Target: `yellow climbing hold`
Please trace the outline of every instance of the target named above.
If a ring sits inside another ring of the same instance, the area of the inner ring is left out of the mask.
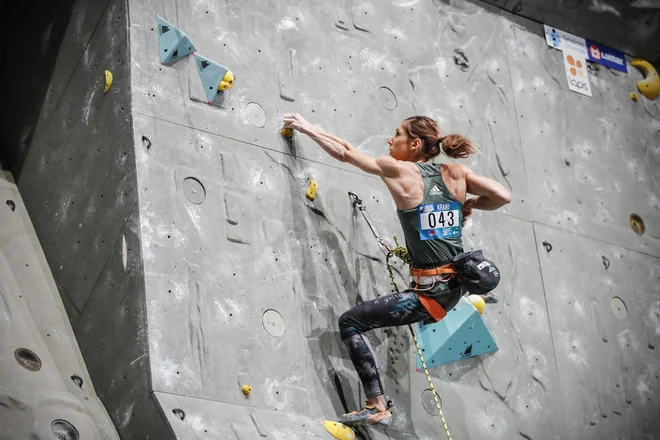
[[[112,84],[113,80],[113,74],[109,70],[105,70],[105,79],[104,94],[106,94],[109,90]]]
[[[311,180],[310,184],[306,192],[306,196],[309,200],[314,201],[317,188],[317,183],[313,180]]]
[[[344,425],[340,423],[332,421],[324,421],[323,425],[329,434],[335,438],[341,440],[355,440],[355,432],[351,428]]]
[[[476,308],[480,315],[485,311],[485,301],[480,295],[472,294],[467,297],[468,301]]]
[[[632,92],[630,96],[632,100],[636,102],[638,101],[638,97],[637,93],[633,92]]]
[[[218,91],[223,91],[228,89],[232,87],[234,82],[234,76],[233,74],[229,69],[225,74],[222,80],[218,86]]]
[[[639,69],[645,75],[645,79],[637,82],[638,89],[648,100],[654,100],[660,93],[660,78],[654,67],[648,62],[638,58],[631,60],[631,65]]]
[[[281,135],[285,138],[290,141],[293,138],[294,132],[292,128],[283,128],[281,131]]]
[[[252,390],[251,386],[247,384],[246,384],[242,386],[241,391],[242,391],[245,396],[246,394],[246,396],[250,394]]]

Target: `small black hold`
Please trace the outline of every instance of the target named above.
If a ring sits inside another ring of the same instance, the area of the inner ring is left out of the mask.
[[[10,200],[7,200],[6,203],[9,208],[13,211],[15,211],[16,206],[14,201]]]
[[[151,149],[152,143],[149,137],[145,135],[142,136],[142,141],[145,146],[146,146],[147,150]]]
[[[564,159],[564,161],[566,165],[566,166],[570,166],[570,161],[566,159]]]
[[[79,376],[74,374],[74,375],[71,376],[72,381],[80,388],[82,388],[83,383],[83,379]]]
[[[551,244],[545,241],[542,243],[547,253],[550,253],[552,250],[553,249]]]
[[[610,262],[608,258],[604,256],[602,256],[602,262],[605,269],[607,271],[610,266]]]
[[[453,59],[455,64],[460,70],[464,72],[468,70],[469,68],[469,61],[465,54],[459,49],[455,49],[454,52]]]
[[[653,344],[649,343],[648,346],[649,349],[654,350],[655,348],[655,346]]]
[[[178,408],[176,408],[171,411],[181,420],[184,420],[185,418],[185,412],[182,410]]]

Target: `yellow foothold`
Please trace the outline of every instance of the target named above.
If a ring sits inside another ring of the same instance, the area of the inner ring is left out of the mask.
[[[472,294],[468,296],[467,300],[476,308],[480,315],[484,312],[486,306],[484,300],[480,295]]]
[[[341,440],[355,440],[355,432],[351,428],[344,425],[340,423],[332,421],[324,421],[323,424],[327,432],[335,438]]]
[[[282,136],[288,140],[290,141],[293,138],[294,132],[292,128],[283,128],[281,131]]]
[[[631,60],[631,65],[639,69],[644,75],[645,79],[637,82],[638,89],[643,96],[650,100],[657,98],[660,93],[660,78],[653,65],[646,61],[638,58],[636,58]]]
[[[229,69],[225,74],[222,80],[218,86],[218,90],[220,91],[224,91],[232,87],[234,83],[234,76],[233,74]]]
[[[306,192],[306,196],[309,200],[314,201],[317,188],[317,183],[313,180],[311,180],[310,184]]]
[[[242,391],[245,396],[246,394],[246,396],[250,394],[252,390],[251,386],[247,384],[246,384],[242,386],[241,391]]]
[[[638,97],[637,93],[633,92],[632,92],[630,96],[632,100],[636,102],[638,101]]]
[[[113,80],[113,74],[109,70],[105,70],[105,79],[104,94],[106,94],[109,90],[112,84]]]

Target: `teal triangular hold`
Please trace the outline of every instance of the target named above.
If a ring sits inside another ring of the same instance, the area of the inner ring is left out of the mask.
[[[168,22],[161,17],[157,15],[158,38],[160,61],[164,64],[172,64],[184,58],[188,55],[196,51],[196,48],[187,35],[179,29]]]
[[[196,53],[195,52],[194,57],[201,80],[209,103],[214,101],[221,92],[217,89],[229,69],[219,64]]]
[[[428,369],[455,361],[472,357],[485,353],[499,350],[496,343],[483,320],[476,309],[466,298],[462,297],[458,304],[439,322],[425,325],[419,322],[417,338]],[[422,365],[419,356],[417,356],[417,368],[421,371]]]

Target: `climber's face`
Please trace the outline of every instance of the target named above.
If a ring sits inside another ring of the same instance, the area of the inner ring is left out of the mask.
[[[394,135],[388,140],[390,156],[397,160],[408,161],[414,161],[418,155],[422,145],[421,139],[411,137],[405,127],[405,120],[397,128]]]

